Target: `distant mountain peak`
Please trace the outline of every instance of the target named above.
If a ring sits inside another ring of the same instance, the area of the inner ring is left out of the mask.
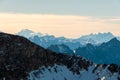
[[[100,33],[94,34],[92,33],[88,35],[85,35],[79,38],[80,41],[85,43],[82,43],[86,45],[87,42],[88,44],[88,42],[92,44],[97,45],[102,43],[107,42],[113,38],[114,38],[114,35],[110,32],[102,33],[98,32]],[[90,40],[90,41],[89,42],[89,40]]]
[[[107,32],[107,34],[109,34],[114,35],[110,32]]]
[[[17,34],[24,37],[29,38],[37,35],[37,36],[41,37],[43,34],[39,32],[37,33],[36,33],[31,30],[27,29],[24,29],[19,32]]]
[[[112,39],[107,43],[120,43],[120,42],[116,37]]]
[[[115,36],[114,38],[109,41],[118,41],[118,40]]]
[[[106,35],[115,36],[110,32],[105,32],[101,33],[103,32],[99,32],[96,34],[91,33],[90,35],[92,36],[95,35],[93,36],[97,35],[95,36],[102,35]],[[88,36],[89,36],[89,35],[88,34]]]
[[[114,36],[111,32],[105,32],[107,33],[103,33],[103,35]]]
[[[23,29],[19,32],[24,32],[31,33],[35,33],[31,30],[27,29]]]

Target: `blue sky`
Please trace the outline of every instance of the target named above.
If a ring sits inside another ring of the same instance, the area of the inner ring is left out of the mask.
[[[13,12],[14,13],[25,13],[42,14],[63,14],[72,15],[89,16],[95,16],[99,17],[100,15],[100,17],[105,16],[120,16],[120,0],[0,0],[0,12],[3,13]]]

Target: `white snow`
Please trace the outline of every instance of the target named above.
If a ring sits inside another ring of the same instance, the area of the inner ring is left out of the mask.
[[[117,74],[119,73],[114,73],[112,74],[109,70],[108,72],[107,66],[104,70],[101,66],[98,67],[94,73],[93,72],[94,67],[95,69],[95,65],[89,67],[88,71],[84,70],[82,70],[81,69],[80,74],[73,74],[73,72],[69,70],[66,66],[59,65],[55,65],[52,67],[45,68],[44,66],[37,70],[33,71],[29,73],[30,75],[29,79],[32,80],[119,80],[117,79],[119,75]]]

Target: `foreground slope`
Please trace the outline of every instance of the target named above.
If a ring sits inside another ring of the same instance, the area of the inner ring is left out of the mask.
[[[65,55],[63,54],[56,54],[56,53],[45,49],[37,45],[22,37],[19,37],[19,36],[2,33],[0,33],[0,80],[40,80],[105,80],[120,80],[119,75],[120,68],[116,65],[115,64],[107,65],[98,65],[91,62],[81,57]]]

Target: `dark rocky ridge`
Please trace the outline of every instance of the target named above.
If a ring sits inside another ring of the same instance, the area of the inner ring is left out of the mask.
[[[35,70],[42,66],[47,66],[45,67],[52,66],[55,64],[68,66],[67,67],[74,73],[80,74],[79,70],[83,69],[87,70],[90,65],[92,65],[92,62],[86,60],[80,57],[72,56],[61,54],[56,54],[56,53],[45,49],[37,45],[22,37],[14,35],[12,35],[4,33],[0,33],[0,80],[3,80],[4,77],[7,80],[19,80],[24,79],[22,80],[27,80],[28,75],[30,71]],[[74,65],[75,64],[77,65]]]

